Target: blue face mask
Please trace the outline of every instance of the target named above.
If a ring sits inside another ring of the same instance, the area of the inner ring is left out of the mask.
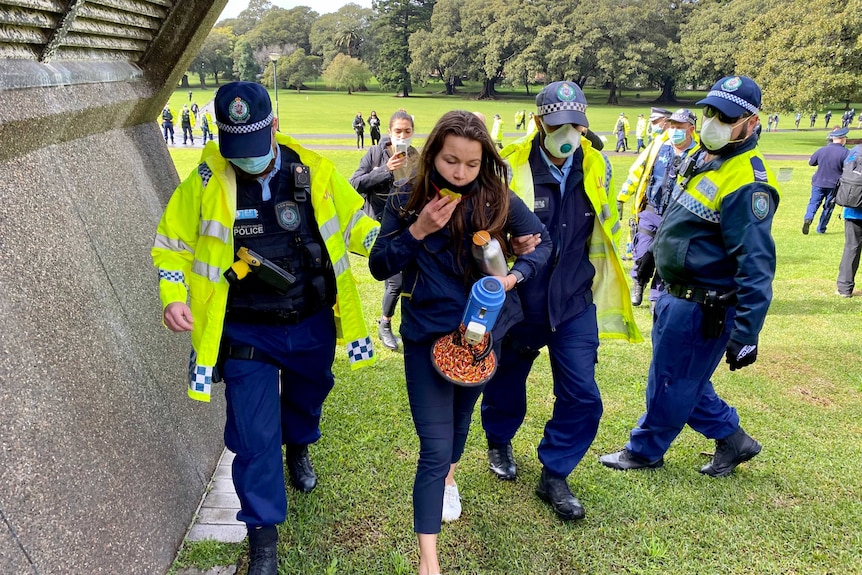
[[[274,151],[270,148],[269,152],[266,156],[247,158],[237,158],[229,160],[232,164],[248,174],[255,175],[259,174],[267,168],[274,157]]]
[[[676,145],[679,145],[685,142],[686,138],[686,131],[682,129],[669,129],[669,138],[672,143]]]

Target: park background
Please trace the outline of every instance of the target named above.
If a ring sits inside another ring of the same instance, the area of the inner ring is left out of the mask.
[[[355,113],[375,110],[384,121],[400,107],[415,115],[417,147],[442,113],[458,108],[503,116],[506,144],[520,136],[514,129],[514,112],[532,110],[541,79],[571,78],[585,85],[592,130],[609,136],[619,112],[625,112],[632,125],[656,103],[672,109],[691,106],[723,71],[749,73],[764,87],[764,113],[780,113],[779,131],[762,133],[760,145],[773,172],[790,170],[773,226],[778,256],[773,302],[761,336],[759,359],[752,367],[731,373],[721,364],[713,380],[721,396],[739,409],[745,429],[765,445],[761,455],[725,479],[713,480],[697,474],[714,445],[687,428],[667,453],[665,468],[656,472],[618,473],[599,466],[597,455],[620,449],[643,410],[651,321],[646,304],[636,309],[636,319],[647,340],[644,344],[601,343],[597,376],[606,406],[595,443],[568,481],[588,510],[585,521],[563,524],[532,493],[541,469],[534,452],[554,403],[547,353],[543,353],[529,378],[529,414],[513,443],[520,469],[518,482],[500,482],[488,471],[478,409],[457,477],[465,509],[461,520],[444,526],[439,542],[446,573],[474,574],[653,573],[862,573],[862,493],[860,435],[862,372],[859,367],[862,299],[835,296],[835,279],[843,245],[843,222],[837,209],[826,234],[802,236],[800,229],[814,171],[806,159],[826,142],[825,110],[833,110],[832,128],[846,108],[859,108],[859,54],[860,3],[734,1],[669,4],[660,2],[528,3],[438,1],[432,15],[430,2],[374,2],[372,11],[352,4],[320,17],[307,7],[283,10],[252,0],[247,11],[216,26],[189,68],[192,73],[169,100],[174,109],[193,100],[203,106],[226,76],[262,81],[276,100],[282,131],[334,161],[345,178],[352,174],[366,150],[357,150],[350,126]],[[289,491],[289,516],[280,529],[280,573],[413,574],[416,555],[412,521],[411,488],[418,448],[405,393],[402,356],[377,344],[378,364],[352,373],[340,353],[334,366],[337,384],[324,407],[323,437],[310,451],[322,483],[310,496]],[[242,563],[246,544],[186,543],[174,568]],[[379,313],[382,285],[371,278],[364,259],[352,258],[370,327]],[[178,144],[169,149],[181,179],[197,166],[201,148]],[[617,191],[636,155],[609,153]],[[384,15],[407,15],[402,35]],[[382,62],[403,57],[408,64],[393,71]],[[799,131],[792,125],[796,110],[804,112]],[[820,113],[814,128],[809,128],[809,114]],[[275,65],[279,97],[271,90]]]
[[[696,473],[714,445],[687,428],[667,454],[665,469],[652,473],[618,473],[599,466],[597,456],[620,448],[643,409],[651,322],[646,304],[634,310],[646,344],[601,343],[597,376],[606,408],[595,443],[570,478],[572,489],[587,507],[587,519],[573,524],[562,523],[532,494],[541,469],[534,453],[553,405],[550,366],[543,352],[529,379],[529,416],[512,444],[521,469],[517,483],[499,482],[487,469],[484,440],[477,410],[458,477],[465,510],[461,520],[443,527],[439,546],[447,572],[468,574],[659,573],[862,573],[861,451],[859,447],[862,375],[859,365],[862,297],[846,299],[835,296],[835,280],[843,243],[843,222],[838,208],[825,235],[800,233],[813,170],[806,157],[826,142],[826,129],[781,129],[760,136],[771,170],[792,169],[790,180],[781,184],[781,200],[773,226],[778,254],[774,299],[761,338],[758,362],[731,374],[722,363],[713,380],[719,392],[740,411],[744,428],[765,445],[761,455],[725,479],[712,480]],[[405,391],[401,355],[376,345],[378,364],[353,373],[340,352],[334,365],[337,385],[324,406],[322,439],[310,449],[321,486],[306,497],[289,490],[289,516],[281,529],[280,556],[284,573],[412,574],[416,558],[412,522],[411,489],[418,449]],[[357,150],[348,126],[356,111],[376,110],[383,119],[402,106],[415,115],[418,147],[441,113],[458,107],[483,112],[488,119],[499,112],[511,128],[514,111],[534,108],[532,98],[507,93],[492,101],[474,99],[481,86],[467,84],[462,95],[417,94],[405,99],[375,91],[351,94],[329,91],[278,92],[282,130],[333,161],[346,178],[352,174],[366,150]],[[175,566],[194,565],[200,568],[242,560],[244,544],[189,543]],[[621,109],[630,117],[648,112],[651,94],[642,94],[643,104],[622,107],[603,104],[601,91],[588,89],[588,116],[594,129],[608,134]],[[370,276],[364,258],[352,258],[371,331],[379,311],[382,285]],[[178,145],[169,149],[181,179],[195,169],[202,149]],[[610,152],[616,190],[636,155]],[[188,98],[187,90],[177,89],[171,101],[177,105]],[[520,136],[507,128],[504,144]]]

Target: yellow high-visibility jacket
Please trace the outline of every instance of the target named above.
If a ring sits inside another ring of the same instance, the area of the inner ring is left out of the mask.
[[[596,215],[589,243],[589,259],[596,271],[592,286],[593,301],[596,305],[599,337],[611,339],[624,339],[630,342],[642,342],[643,338],[636,325],[625,273],[617,248],[623,234],[615,204],[609,201],[608,192],[611,186],[611,172],[608,161],[602,153],[594,149],[587,138],[582,138],[584,185],[587,197]],[[500,154],[509,164],[512,174],[510,187],[532,210],[535,203],[534,183],[529,157],[533,141],[539,135],[524,137],[504,148]]]
[[[635,198],[632,210],[633,218],[638,222],[638,215],[646,206],[646,191],[652,175],[655,162],[661,148],[669,140],[669,130],[666,130],[651,141],[635,160],[630,169],[627,179],[623,184],[617,197],[617,201],[625,203],[633,194]],[[699,145],[699,138],[695,132],[692,137],[696,145]]]
[[[189,397],[202,401],[209,401],[212,372],[218,358],[228,295],[228,284],[223,275],[234,261],[233,227],[236,215],[236,175],[230,163],[220,155],[217,145],[211,141],[204,148],[199,166],[175,190],[161,218],[151,253],[154,264],[159,270],[160,298],[164,307],[173,302],[189,302],[194,323],[191,335],[193,355],[190,365]],[[316,153],[303,148],[291,137],[277,133],[276,141],[298,153],[301,161],[311,169],[311,199],[314,216],[332,262],[336,279],[337,299],[334,307],[339,341],[345,343],[352,369],[373,363],[375,358],[362,310],[360,297],[350,268],[348,251],[367,256],[379,232],[379,223],[362,212],[364,200],[336,170],[332,162]]]

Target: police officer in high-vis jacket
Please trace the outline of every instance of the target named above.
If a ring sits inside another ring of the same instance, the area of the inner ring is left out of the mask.
[[[152,255],[159,274],[165,325],[174,332],[191,331],[192,349],[189,396],[207,402],[215,372],[224,380],[227,411],[224,442],[235,455],[232,478],[242,507],[236,518],[248,525],[251,557],[249,575],[274,575],[277,571],[277,525],[286,519],[282,444],[285,448],[291,485],[307,493],[318,483],[306,447],[320,437],[319,423],[322,405],[334,383],[332,371],[337,336],[343,339],[353,368],[372,363],[374,357],[347,251],[368,255],[380,225],[362,212],[363,200],[327,159],[299,146],[294,139],[278,133],[269,95],[259,83],[235,82],[220,87],[215,98],[215,115],[220,137],[219,145],[208,143],[198,166],[173,193],[159,224]]]
[[[639,342],[642,338],[635,324],[625,276],[617,248],[622,232],[616,211],[609,198],[611,172],[608,160],[594,148],[588,133],[587,102],[581,89],[574,82],[554,82],[543,88],[536,98],[539,131],[507,146],[500,155],[509,163],[512,175],[510,189],[527,203],[547,228],[553,245],[551,260],[533,281],[518,286],[525,319],[513,327],[504,339],[498,372],[485,388],[482,406],[482,422],[487,436],[489,467],[500,479],[513,480],[517,473],[511,441],[526,415],[526,379],[542,347],[549,348],[553,376],[554,408],[537,451],[543,470],[535,492],[565,521],[584,518],[585,508],[571,492],[566,480],[594,441],[603,407],[595,376],[599,336]],[[511,240],[518,254],[518,239]]]
[[[754,132],[761,103],[761,89],[752,79],[742,76],[729,76],[717,81],[704,100],[701,148],[681,166],[672,202],[666,211],[653,246],[657,270],[667,289],[656,303],[652,335],[653,351],[646,393],[646,408],[623,451],[599,457],[603,465],[620,470],[662,467],[665,452],[686,424],[716,443],[715,454],[699,472],[715,477],[725,476],[760,452],[762,446],[740,427],[738,412],[717,395],[710,380],[723,355],[731,371],[753,364],[758,354],[758,336],[771,300],[776,254],[770,227],[780,198],[776,181],[758,148]]]

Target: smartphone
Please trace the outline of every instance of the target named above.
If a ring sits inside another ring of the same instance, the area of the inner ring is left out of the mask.
[[[406,156],[407,150],[408,152],[409,145],[405,143],[398,143],[393,147],[395,147],[396,155],[401,154],[405,154]]]

